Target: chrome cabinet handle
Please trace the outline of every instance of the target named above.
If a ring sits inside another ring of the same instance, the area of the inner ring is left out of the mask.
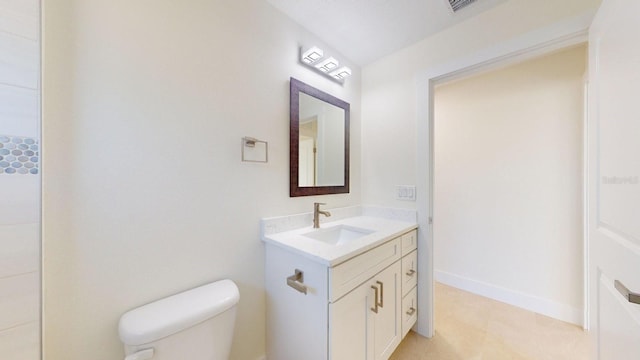
[[[295,274],[288,277],[287,278],[287,285],[304,294],[307,295],[307,286],[303,284],[304,280],[304,274],[301,270],[297,269],[295,269]]]
[[[615,280],[614,283],[615,288],[619,291],[628,302],[635,304],[640,304],[640,293],[634,293],[632,292],[618,280]]]
[[[412,276],[417,272],[413,269],[411,269],[405,273],[407,274],[405,275],[410,276]]]
[[[379,291],[377,287],[373,285],[371,287],[375,292],[374,307],[370,308],[373,312],[377,314],[378,312],[378,301]]]
[[[383,307],[384,307],[383,303],[384,299],[384,289],[383,291],[384,284],[382,282],[378,281],[375,282],[380,285],[380,301],[378,305],[382,308]]]
[[[407,315],[412,316],[416,311],[417,310],[413,307],[411,307],[406,313]]]

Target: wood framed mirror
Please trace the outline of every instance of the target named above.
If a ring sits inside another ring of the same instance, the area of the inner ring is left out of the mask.
[[[350,104],[331,95],[291,77],[290,82],[290,197],[347,193],[349,192],[349,144]]]

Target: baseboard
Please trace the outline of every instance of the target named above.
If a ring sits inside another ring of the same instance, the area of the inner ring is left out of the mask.
[[[461,276],[443,271],[435,270],[435,281],[479,295],[512,305],[560,320],[581,326],[583,325],[583,311],[580,309],[539,297],[526,294]]]

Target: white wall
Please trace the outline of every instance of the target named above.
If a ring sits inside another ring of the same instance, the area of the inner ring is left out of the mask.
[[[363,202],[389,206],[415,208],[415,203],[395,200],[395,185],[416,184],[416,142],[420,134],[416,135],[417,102],[416,87],[416,75],[441,64],[473,54],[487,48],[560,21],[582,15],[591,16],[601,0],[539,1],[523,0],[511,0],[494,8],[380,60],[363,68],[362,97],[363,118],[362,135],[362,179]]]
[[[44,78],[43,82],[44,204],[45,357],[49,360],[119,360],[123,354],[117,333],[118,317],[131,308],[210,281],[231,277],[239,286],[241,297],[231,359],[254,360],[265,354],[265,308],[263,246],[259,238],[259,218],[312,211],[312,203],[321,199],[331,207],[360,204],[360,71],[353,63],[354,75],[342,86],[297,64],[298,46],[316,44],[344,59],[262,0],[238,1],[152,1],[64,0],[44,5]],[[352,187],[351,194],[289,199],[289,79],[290,75],[351,103]],[[241,163],[239,142],[244,135],[269,141],[269,164]]]
[[[33,360],[40,359],[40,256],[39,213],[40,175],[34,174],[6,173],[7,167],[0,165],[0,352],[1,358]],[[7,138],[29,138],[36,141],[39,137],[39,0],[0,0],[0,138],[0,150],[9,150]],[[7,161],[10,157],[0,151],[0,161]]]
[[[582,188],[583,81],[586,68],[586,46],[581,46],[514,66],[437,87],[434,95],[435,111],[434,142],[435,150],[434,189],[434,241],[436,280],[567,321],[581,324],[583,303]]]

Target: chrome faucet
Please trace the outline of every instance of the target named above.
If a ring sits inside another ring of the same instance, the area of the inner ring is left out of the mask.
[[[314,228],[319,228],[319,215],[321,214],[326,216],[327,217],[331,216],[330,212],[320,210],[320,205],[327,205],[324,203],[314,203],[313,227]]]

